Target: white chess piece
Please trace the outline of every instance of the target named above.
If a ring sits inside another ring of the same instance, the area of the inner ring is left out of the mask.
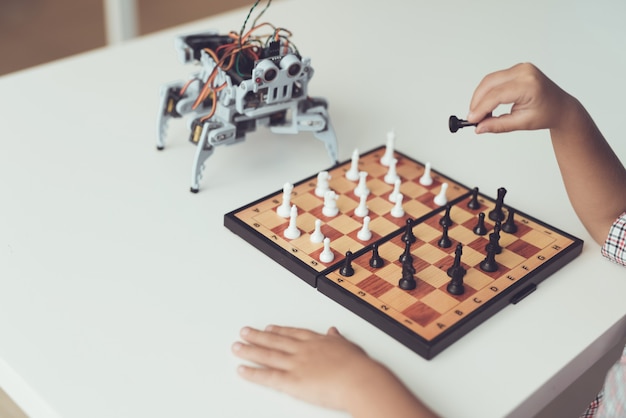
[[[291,194],[294,186],[290,183],[285,183],[283,187],[282,202],[280,206],[278,206],[276,210],[278,215],[281,217],[286,218],[290,217],[291,211],[291,202],[290,204]]]
[[[444,206],[448,203],[447,194],[446,196],[448,185],[448,183],[443,183],[441,187],[441,189],[437,196],[436,195],[433,202],[439,206]]]
[[[325,237],[321,231],[321,223],[322,223],[320,219],[316,219],[315,222],[315,228],[313,232],[310,236],[310,241],[314,243],[322,243]]]
[[[425,165],[425,170],[423,174],[419,179],[419,183],[425,186],[429,186],[432,185],[433,181],[431,174],[431,165],[428,161]]]
[[[398,161],[396,158],[392,158],[389,164],[389,168],[388,171],[384,177],[384,179],[385,183],[390,184],[394,184],[397,179],[399,179],[399,177],[396,170],[396,166]]]
[[[367,241],[371,239],[372,235],[372,234],[369,228],[370,218],[369,216],[365,216],[363,220],[363,225],[361,229],[357,234],[357,238],[362,241]]]
[[[330,240],[327,236],[323,241],[324,245],[324,248],[319,257],[320,261],[326,264],[332,262],[334,259],[334,254],[331,249],[330,246]]]
[[[354,212],[356,216],[360,217],[364,217],[368,215],[369,211],[367,204],[367,195],[361,195],[360,198],[360,202],[358,206],[356,207]]]
[[[348,180],[355,181],[359,180],[359,170],[358,166],[359,158],[359,154],[358,149],[355,149],[352,154],[351,164],[350,168],[346,173],[345,175]]]
[[[368,187],[367,186],[367,179],[368,173],[363,171],[359,172],[359,182],[354,190],[354,194],[358,197],[362,195],[369,195],[370,191]]]
[[[392,130],[387,133],[387,139],[385,152],[380,161],[381,164],[388,167],[394,154],[395,140],[395,134]]]
[[[332,178],[328,171],[320,171],[317,176],[317,182],[316,187],[314,192],[316,196],[320,197],[324,197],[326,191],[330,190],[329,181]]]
[[[395,217],[396,218],[400,218],[404,216],[405,212],[402,205],[403,201],[403,194],[399,193],[396,199],[394,206],[391,210],[390,212],[391,216]]]
[[[330,190],[325,193],[324,198],[324,204],[322,210],[323,214],[328,217],[333,217],[337,215],[339,211],[337,206],[337,202],[338,196],[334,191]]]
[[[290,212],[290,220],[287,229],[285,229],[284,234],[285,237],[292,240],[297,238],[301,235],[301,231],[297,228],[297,217],[298,213],[296,205],[292,205]]]
[[[393,191],[391,192],[388,198],[389,201],[393,203],[395,203],[396,200],[398,195],[400,192],[401,180],[398,178],[395,182]]]

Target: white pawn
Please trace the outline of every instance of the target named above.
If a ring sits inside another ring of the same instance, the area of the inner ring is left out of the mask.
[[[290,217],[291,209],[291,202],[290,204],[291,194],[294,186],[289,183],[285,183],[283,187],[282,204],[276,208],[277,214],[281,217],[286,218]]]
[[[361,229],[357,234],[357,238],[362,241],[367,241],[371,239],[372,235],[372,234],[369,228],[370,218],[369,216],[365,216],[363,220],[363,225]]]
[[[390,184],[394,184],[396,180],[400,178],[397,174],[396,167],[398,161],[396,158],[392,158],[389,165],[389,169],[387,173],[384,178],[385,183]]]
[[[337,215],[339,211],[337,206],[337,202],[338,196],[334,191],[330,190],[325,193],[324,198],[324,204],[322,210],[323,214],[328,217],[333,217]]]
[[[290,220],[287,229],[285,229],[284,234],[285,237],[292,240],[298,238],[301,234],[300,230],[297,227],[297,217],[298,213],[296,205],[292,205],[290,212]]]
[[[354,190],[354,194],[358,197],[362,195],[369,195],[370,191],[368,187],[367,186],[367,178],[368,174],[369,173],[363,171],[359,172],[359,182]]]
[[[423,174],[419,179],[419,183],[425,186],[429,186],[433,184],[433,180],[431,176],[431,166],[430,162],[427,162],[425,166],[425,170]]]
[[[444,206],[448,203],[447,194],[446,196],[448,185],[448,183],[443,183],[441,187],[441,189],[437,196],[436,195],[433,202],[439,206]]]
[[[388,198],[389,201],[393,203],[395,203],[395,202],[397,198],[400,193],[401,180],[398,178],[395,182],[393,191],[391,192]]]
[[[401,193],[397,196],[394,207],[391,210],[391,215],[396,218],[400,218],[404,216],[405,212],[402,205],[403,200],[403,196]]]
[[[316,187],[314,192],[316,196],[320,197],[324,197],[326,191],[330,190],[329,181],[331,177],[328,171],[320,171],[317,176],[317,182]]]
[[[345,175],[347,179],[353,181],[357,181],[359,178],[359,171],[358,167],[359,155],[358,149],[354,149],[352,156],[350,169],[347,171]]]
[[[334,254],[330,248],[330,240],[327,236],[323,241],[324,245],[324,248],[319,257],[320,261],[326,264],[332,262],[334,259]]]
[[[313,232],[310,236],[310,241],[314,243],[322,243],[325,237],[321,231],[321,220],[317,219],[315,221],[315,228]]]
[[[368,215],[369,211],[367,204],[367,195],[361,195],[360,198],[360,202],[358,206],[356,207],[354,212],[356,216],[360,217],[364,217]]]
[[[381,164],[385,166],[389,166],[393,157],[394,153],[395,132],[391,131],[387,133],[387,139],[385,152],[383,156],[380,161]]]

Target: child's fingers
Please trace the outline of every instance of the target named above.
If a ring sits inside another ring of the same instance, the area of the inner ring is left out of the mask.
[[[249,327],[243,327],[240,333],[241,338],[250,344],[269,349],[282,351],[288,353],[292,353],[297,350],[298,340],[288,336],[269,331],[262,331]]]
[[[290,355],[284,352],[278,350],[270,349],[264,347],[237,342],[232,345],[232,352],[238,357],[265,367],[282,370],[287,370],[290,366]]]
[[[312,339],[320,336],[321,335],[313,331],[305,329],[300,328],[280,326],[274,325],[269,325],[265,330],[267,332],[297,340],[304,341]]]
[[[496,107],[488,109],[483,105],[484,97],[492,91],[496,87],[509,82],[514,79],[517,75],[520,66],[519,64],[508,69],[494,72],[484,77],[475,90],[470,103],[470,116],[476,116],[479,120],[469,120],[472,122],[476,122],[484,117]]]
[[[491,117],[486,119],[479,123],[476,127],[476,133],[499,133],[510,132],[518,129],[519,122],[517,117],[513,114],[506,114],[495,117]]]
[[[286,384],[287,378],[286,373],[280,370],[264,368],[259,368],[242,365],[236,369],[239,375],[248,381],[265,386],[270,387],[276,390],[283,391]]]

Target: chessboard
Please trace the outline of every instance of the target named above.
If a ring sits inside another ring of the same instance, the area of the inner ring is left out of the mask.
[[[500,187],[497,198],[491,198],[475,187],[471,189],[396,150],[389,144],[362,154],[355,150],[351,159],[296,183],[285,183],[284,188],[224,215],[225,226],[318,290],[387,333],[426,359],[430,359],[507,305],[516,303],[534,291],[539,283],[580,254],[583,241],[505,204],[506,189]]]

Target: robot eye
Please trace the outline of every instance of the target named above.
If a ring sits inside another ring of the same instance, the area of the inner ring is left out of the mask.
[[[301,66],[299,63],[295,63],[291,65],[290,65],[288,69],[288,72],[289,76],[295,76],[299,74],[301,70]]]
[[[299,75],[302,69],[302,64],[298,58],[294,54],[289,54],[282,59],[280,63],[281,68],[286,71],[289,77],[294,77]]]
[[[263,60],[258,62],[254,70],[256,75],[266,82],[271,82],[278,77],[278,69],[274,63],[270,60]]]
[[[266,82],[270,82],[276,78],[277,74],[277,73],[276,69],[271,68],[267,70],[266,70],[263,76],[263,77]]]

